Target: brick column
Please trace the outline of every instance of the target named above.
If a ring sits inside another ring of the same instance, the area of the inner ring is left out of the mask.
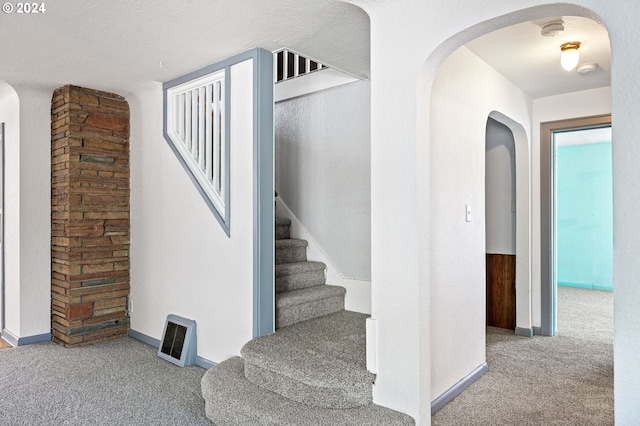
[[[129,107],[125,99],[118,95],[72,86],[64,86],[55,91],[52,101],[52,168],[52,242],[52,328],[53,340],[67,347],[80,346],[127,335],[129,320],[127,309],[129,290],[129,237],[130,227],[129,200],[130,196],[129,147]]]

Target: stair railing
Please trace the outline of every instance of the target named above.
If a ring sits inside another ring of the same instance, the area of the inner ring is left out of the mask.
[[[226,159],[227,153],[225,94],[225,69],[223,69],[165,89],[166,103],[166,134],[172,143],[173,148],[179,156],[214,208],[222,223],[227,223],[227,163]]]
[[[284,48],[273,52],[275,60],[274,63],[274,71],[275,83],[277,83],[295,78],[325,69],[328,69],[329,67],[315,60],[306,57],[296,52]]]

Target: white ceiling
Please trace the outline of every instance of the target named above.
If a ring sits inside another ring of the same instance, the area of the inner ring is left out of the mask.
[[[51,88],[69,84],[127,93],[151,80],[166,81],[214,63],[254,47],[262,47],[269,50],[287,47],[359,76],[369,76],[369,18],[361,9],[349,4],[332,0],[263,0],[250,2],[222,0],[118,0],[89,2],[85,0],[45,1],[46,13],[34,15],[0,13],[0,79],[14,85],[28,84]]]
[[[223,0],[118,0],[95,2],[81,0],[47,1],[45,13],[37,15],[0,14],[0,79],[14,85],[28,84],[51,88],[72,84],[126,94],[150,81],[167,81],[257,46],[271,50],[286,47],[357,76],[369,77],[369,17],[358,7],[335,0],[264,0],[248,2]],[[564,17],[566,31],[552,38],[541,37],[539,25],[547,21],[523,23],[488,34],[467,44],[469,49],[534,98],[610,85],[610,51],[607,33],[603,26],[586,18]],[[564,71],[559,64],[560,44],[575,40],[582,41],[581,54],[582,62],[597,62],[600,66],[595,72],[583,75]]]
[[[547,96],[601,87],[610,86],[610,44],[607,31],[601,24],[587,18],[567,16],[551,18],[533,22],[526,22],[496,31],[469,42],[466,47],[489,64],[534,99]],[[585,74],[580,74],[575,70],[567,72],[560,65],[560,45],[570,41],[580,41],[580,63],[597,63],[598,67],[595,71]],[[553,37],[543,37],[540,33],[541,25],[554,19],[563,19],[565,31]]]

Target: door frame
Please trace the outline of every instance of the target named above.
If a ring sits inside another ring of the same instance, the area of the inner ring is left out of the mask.
[[[555,255],[556,250],[555,246],[554,211],[554,180],[553,133],[558,131],[579,130],[612,126],[610,114],[592,116],[546,122],[541,123],[540,134],[540,166],[541,228],[541,335],[554,336],[557,331],[557,293]]]

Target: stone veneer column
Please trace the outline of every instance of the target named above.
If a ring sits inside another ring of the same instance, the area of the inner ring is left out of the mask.
[[[129,286],[130,181],[129,160],[129,107],[125,99],[119,95],[73,86],[64,86],[55,91],[52,101],[52,137],[51,141],[52,199],[51,242],[52,256],[52,328],[53,340],[67,347],[80,346],[127,335],[129,326],[128,306]]]

